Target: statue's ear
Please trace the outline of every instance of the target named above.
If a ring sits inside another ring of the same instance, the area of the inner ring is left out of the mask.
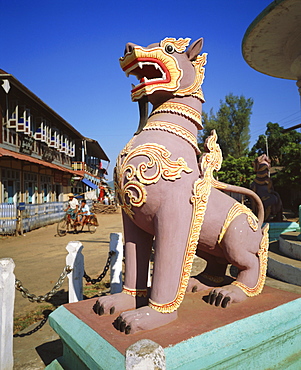
[[[203,43],[203,38],[201,38],[197,40],[190,45],[186,52],[187,55],[189,60],[192,61],[196,59],[202,49]]]

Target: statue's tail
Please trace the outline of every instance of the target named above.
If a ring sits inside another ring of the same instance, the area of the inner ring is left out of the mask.
[[[258,211],[258,216],[257,214],[259,224],[262,225],[264,221],[264,208],[263,204],[261,200],[257,194],[251,190],[243,187],[228,184],[218,181],[214,181],[214,187],[228,192],[239,193],[248,196],[254,200],[256,204]]]

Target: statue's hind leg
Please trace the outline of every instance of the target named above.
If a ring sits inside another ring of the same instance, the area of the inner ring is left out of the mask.
[[[227,307],[228,304],[240,302],[244,300],[249,296],[253,296],[259,294],[262,290],[265,282],[267,258],[268,244],[268,240],[267,227],[263,230],[252,231],[246,220],[246,215],[242,214],[233,221],[229,227],[222,241],[221,246],[228,261],[239,269],[239,273],[236,280],[232,284],[222,287],[213,289],[210,293],[209,299],[209,303],[218,306]]]
[[[94,307],[94,311],[99,315],[134,309],[143,306],[147,305],[148,298],[147,295],[147,289],[148,269],[151,249],[153,241],[153,235],[146,232],[134,224],[134,223],[127,215],[123,213],[123,218],[125,245],[125,278],[123,292],[99,298]]]

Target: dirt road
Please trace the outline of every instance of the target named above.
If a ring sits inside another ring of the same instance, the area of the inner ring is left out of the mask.
[[[102,271],[108,256],[110,237],[110,233],[117,233],[122,232],[122,220],[121,213],[119,210],[115,213],[111,214],[97,214],[99,225],[95,234],[90,234],[85,228],[83,232],[76,234],[69,234],[63,237],[57,236],[56,228],[56,224],[47,226],[27,233],[23,236],[13,237],[0,237],[0,258],[4,258],[9,257],[13,259],[15,264],[15,275],[31,293],[37,295],[43,295],[51,290],[58,279],[66,264],[66,260],[67,252],[66,247],[69,241],[80,241],[84,247],[82,252],[85,260],[85,269],[88,275],[94,278],[98,276]],[[15,306],[15,316],[37,309],[36,308],[37,303],[32,303],[22,297],[20,292],[16,291]],[[68,290],[68,283],[66,280],[61,289]]]

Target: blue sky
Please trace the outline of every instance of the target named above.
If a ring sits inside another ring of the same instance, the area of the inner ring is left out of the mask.
[[[126,78],[119,65],[119,57],[123,55],[125,44],[130,41],[143,46],[159,41],[166,37],[189,37],[194,41],[200,37],[204,38],[203,52],[208,53],[205,78],[203,86],[206,102],[202,108],[208,113],[212,107],[215,113],[227,94],[241,95],[254,100],[250,129],[252,146],[259,135],[264,133],[267,121],[278,122],[281,126],[289,127],[301,122],[300,111],[300,101],[295,81],[274,78],[260,73],[249,67],[242,57],[241,45],[244,34],[249,25],[262,10],[270,4],[271,0],[188,0],[184,1],[172,0],[133,1],[71,0],[0,0],[1,12],[1,39],[0,68],[13,75],[21,82],[85,136],[97,140],[111,160],[108,179],[112,180],[112,172],[117,155],[136,130],[138,122],[138,106],[130,98],[131,82],[136,83],[134,77]]]

